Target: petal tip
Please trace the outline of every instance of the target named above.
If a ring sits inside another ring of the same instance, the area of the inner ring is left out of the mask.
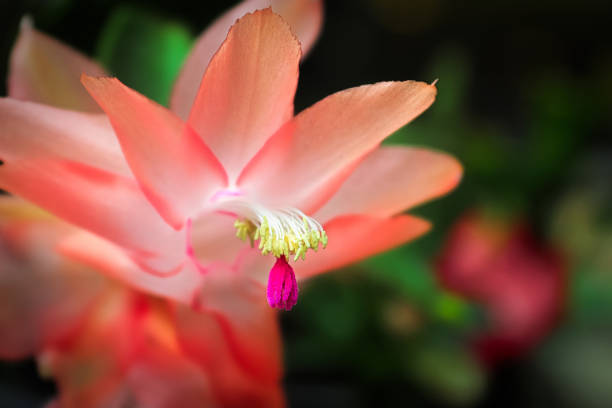
[[[19,26],[20,32],[28,32],[34,29],[34,23],[33,18],[28,14],[26,14],[21,18]]]

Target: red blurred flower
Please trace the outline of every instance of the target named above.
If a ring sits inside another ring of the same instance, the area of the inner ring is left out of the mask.
[[[490,322],[489,328],[475,339],[474,346],[478,354],[486,363],[493,364],[501,360],[521,355],[537,344],[554,328],[564,308],[566,289],[566,265],[558,252],[538,241],[527,225],[516,223],[512,224],[499,220],[490,219],[479,213],[466,214],[452,229],[437,262],[436,270],[441,283],[450,290],[483,305],[487,310]]]

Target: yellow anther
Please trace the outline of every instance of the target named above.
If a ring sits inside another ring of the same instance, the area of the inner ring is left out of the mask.
[[[320,225],[314,221],[302,216],[300,223],[300,218],[289,220],[293,223],[275,219],[272,225],[267,217],[263,216],[259,225],[256,224],[249,220],[244,220],[240,219],[235,221],[234,225],[236,229],[236,236],[243,240],[249,238],[252,247],[255,241],[259,240],[258,248],[263,255],[270,253],[277,257],[293,255],[295,260],[300,258],[305,259],[306,252],[310,249],[317,251],[320,245],[325,247],[327,243],[327,237],[325,231],[321,229]]]

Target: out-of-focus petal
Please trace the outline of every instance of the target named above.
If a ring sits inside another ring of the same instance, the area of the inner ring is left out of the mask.
[[[450,155],[421,148],[398,147],[381,147],[366,157],[332,197],[314,216],[320,222],[324,222],[338,215],[345,214],[368,214],[380,216],[389,216],[400,212],[446,193],[455,187],[461,178],[462,168],[458,161]]]
[[[195,98],[201,81],[210,61],[225,39],[230,28],[237,19],[250,12],[272,6],[273,10],[281,15],[289,24],[301,42],[303,56],[309,51],[317,38],[322,25],[323,15],[323,9],[322,0],[247,0],[241,2],[214,21],[210,27],[206,29],[198,39],[192,51],[187,59],[175,84],[170,103],[171,109],[183,119],[187,119]]]
[[[176,313],[176,322],[178,341],[189,357],[196,361],[209,372],[211,385],[221,406],[228,407],[284,407],[284,398],[280,384],[281,370],[281,355],[280,334],[274,311],[266,304],[261,287],[241,278],[237,279],[227,276],[226,279],[208,281],[201,296],[200,312],[187,307],[178,307]]]
[[[63,340],[80,324],[105,287],[105,282],[101,276],[93,272],[70,264],[61,259],[54,250],[55,243],[69,228],[17,198],[5,196],[0,198],[0,295],[2,299],[2,307],[0,311],[0,355],[4,358],[22,358],[41,351],[47,344]]]
[[[297,85],[300,50],[299,43],[280,16],[268,9],[244,16],[231,29],[225,41],[212,60],[203,78],[188,121],[212,150],[226,169],[231,180],[235,180],[241,170],[267,140],[293,113],[293,99]]]
[[[149,408],[212,408],[219,407],[215,400],[207,378],[208,374],[193,362],[181,355],[174,355],[162,349],[155,348],[139,352],[127,373],[125,383],[130,393],[138,403],[138,407]]]
[[[20,101],[10,98],[0,98],[0,160],[7,162],[26,159],[65,159],[79,162],[108,171],[124,175],[131,174],[109,122],[105,115],[99,114],[81,113],[47,106],[36,103]]]
[[[58,405],[64,408],[97,407],[109,407],[116,408],[125,406],[134,402],[125,381],[125,373],[129,369],[134,351],[138,346],[140,338],[139,325],[139,315],[132,310],[134,301],[130,291],[118,286],[107,291],[98,301],[95,308],[91,309],[84,323],[69,342],[48,346],[38,359],[40,371],[53,377],[59,390]]]
[[[202,283],[203,275],[192,262],[186,262],[167,270],[148,268],[146,264],[138,263],[138,259],[130,256],[121,248],[106,240],[85,231],[80,231],[67,237],[60,243],[59,248],[62,253],[76,261],[84,264],[126,284],[130,287],[136,288],[144,292],[175,300],[179,302],[188,304],[192,303]]]
[[[426,233],[430,228],[430,223],[422,219],[407,215],[403,215],[390,218],[383,218],[361,215],[349,215],[335,218],[324,225],[329,239],[327,248],[316,253],[309,254],[304,261],[299,261],[293,264],[297,279],[303,279],[327,271],[345,266],[378,253],[383,252],[412,240]]]
[[[53,216],[33,204],[18,197],[7,195],[0,195],[0,226],[14,224],[19,225],[18,222],[35,222],[44,221],[44,225],[51,220],[55,220],[58,222]],[[64,229],[57,225],[52,230],[62,231]],[[66,227],[71,228],[66,224],[61,224]]]
[[[311,214],[328,200],[362,158],[390,134],[422,113],[434,101],[436,90],[434,86],[419,82],[407,81],[381,83],[349,89],[331,95],[302,112],[280,129],[266,144],[248,165],[238,180],[238,184],[249,193],[272,205],[293,206]]]
[[[292,30],[298,38],[300,42],[302,50],[302,58],[309,53],[316,41],[321,31],[324,13],[322,0],[271,0],[272,9],[283,17],[289,24]]]
[[[106,75],[104,69],[90,59],[56,40],[34,29],[30,20],[25,17],[22,23],[18,38],[11,55],[9,64],[8,93],[10,97],[18,99],[32,101],[68,109],[92,112],[100,112],[99,107],[83,88],[79,81],[82,73],[98,76]]]
[[[213,190],[224,187],[227,182],[225,171],[217,159],[193,130],[170,111],[127,87],[115,78],[92,78],[84,75],[82,79],[83,84],[108,115],[123,149],[127,160],[146,196],[166,221],[176,229],[182,228],[185,220],[201,207]]]

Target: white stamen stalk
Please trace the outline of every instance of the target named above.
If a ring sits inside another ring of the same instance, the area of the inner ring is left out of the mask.
[[[223,201],[221,205],[223,209],[237,214],[239,218],[234,224],[237,230],[236,236],[244,240],[250,239],[252,245],[259,239],[259,248],[264,255],[271,253],[277,257],[294,255],[294,260],[300,258],[304,259],[308,249],[317,250],[320,244],[325,248],[327,241],[327,236],[321,224],[298,209],[294,208],[287,208],[271,209],[241,197],[242,198]]]

